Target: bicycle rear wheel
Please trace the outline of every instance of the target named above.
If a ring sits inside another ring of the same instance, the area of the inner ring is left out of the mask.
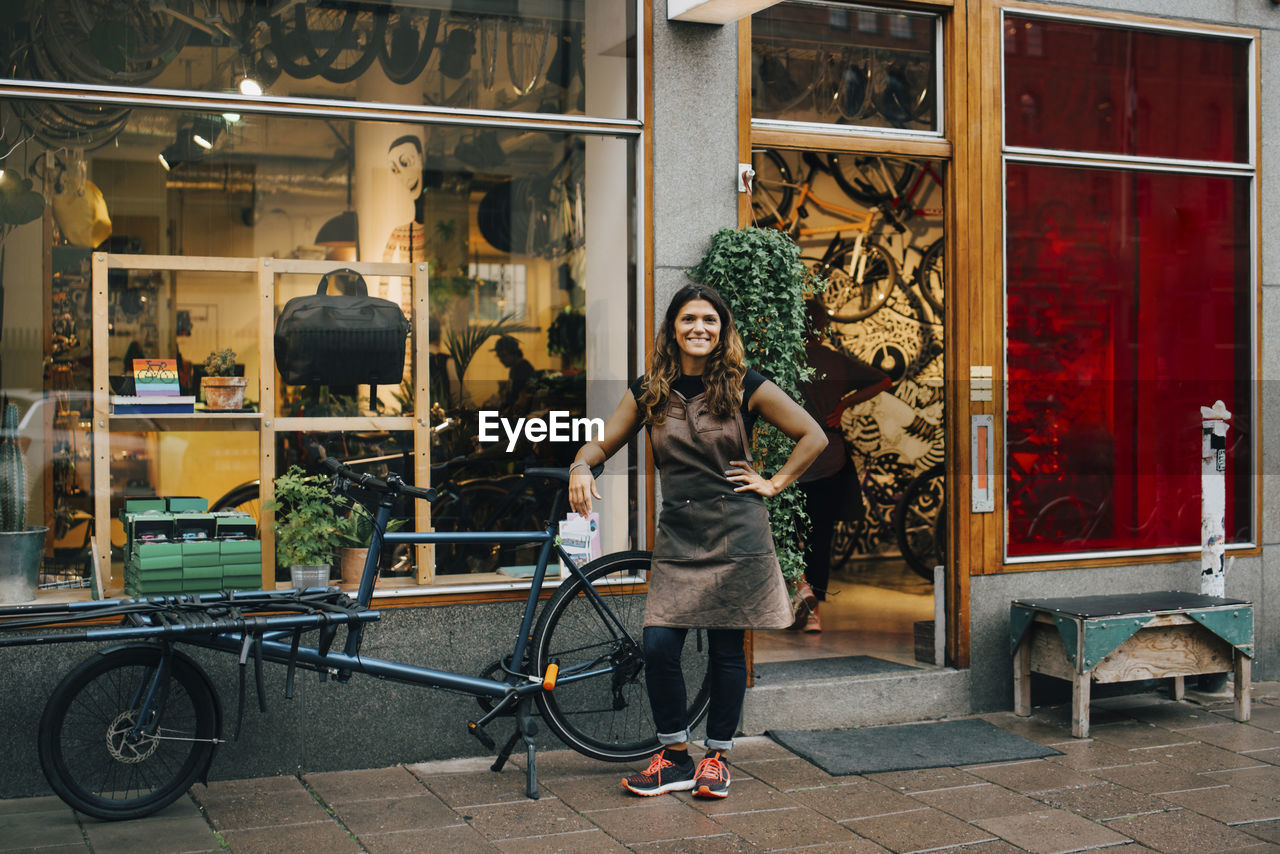
[[[255,522],[260,522],[260,509],[259,482],[256,480],[243,483],[233,488],[213,503],[210,511],[229,510],[236,510],[246,513],[254,518]]]
[[[794,193],[793,179],[786,161],[778,151],[771,149],[753,152],[753,168],[756,174],[752,181],[751,203],[754,215],[754,223],[757,227],[764,228],[776,226],[785,219],[790,210]]]
[[[820,296],[832,320],[839,322],[855,322],[873,314],[888,301],[899,278],[896,263],[884,248],[874,243],[866,243],[863,248],[866,254],[861,284],[857,283],[847,268],[851,255],[851,251],[844,251],[815,272],[827,280],[827,287]]]
[[[943,464],[939,463],[924,471],[909,483],[896,506],[893,519],[895,533],[903,557],[911,569],[927,581],[934,581],[934,567],[944,562],[945,537],[944,498],[945,470]]]
[[[78,665],[60,682],[48,700],[39,724],[38,747],[41,766],[51,787],[72,809],[102,820],[134,819],[152,814],[178,799],[204,772],[211,760],[219,727],[217,700],[204,674],[190,658],[176,651],[167,660],[167,677],[153,684],[166,652],[159,646],[133,645],[95,654]],[[155,687],[152,721],[137,735],[133,734],[144,700]]]
[[[544,609],[532,642],[535,672],[544,673],[551,662],[558,662],[560,682],[554,690],[536,695],[539,708],[549,727],[570,747],[587,756],[605,761],[630,761],[648,756],[659,747],[646,691],[641,643],[643,615],[647,596],[643,595],[651,558],[648,552],[627,552],[603,556],[583,567],[583,573],[602,600],[587,595],[586,585],[576,578],[562,585]],[[705,655],[688,648],[682,660],[688,699],[687,720],[691,729],[706,715],[709,702]],[[574,681],[572,677],[586,671],[594,675]]]
[[[917,167],[910,161],[886,157],[840,153],[829,155],[829,169],[841,190],[852,199],[867,208],[900,198],[914,177]]]

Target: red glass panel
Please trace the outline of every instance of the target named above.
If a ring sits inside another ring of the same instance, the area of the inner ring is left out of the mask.
[[[1200,407],[1221,399],[1234,414],[1227,478],[1227,530],[1232,541],[1248,541],[1252,514],[1248,416],[1251,403],[1248,178],[1009,164],[1007,172],[1007,335],[1008,339],[1007,534],[1009,556],[1198,545],[1199,539]]]
[[[1243,40],[1121,28],[1009,14],[1005,19],[1004,42],[1005,88],[1005,142],[1013,146],[1228,162],[1248,162],[1249,43]]]

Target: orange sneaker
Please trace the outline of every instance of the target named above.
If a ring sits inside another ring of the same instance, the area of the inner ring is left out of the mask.
[[[694,785],[694,797],[705,798],[723,798],[727,797],[730,780],[730,776],[727,765],[723,760],[721,751],[709,751],[704,759],[698,763]]]
[[[685,791],[695,788],[695,771],[693,762],[685,752],[683,762],[674,761],[667,756],[668,750],[664,748],[653,756],[645,771],[625,777],[621,782],[622,787],[637,795],[653,796],[673,791]]]

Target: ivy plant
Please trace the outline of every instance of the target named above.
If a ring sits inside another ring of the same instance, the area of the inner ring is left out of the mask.
[[[805,359],[804,344],[806,334],[805,295],[825,289],[825,283],[800,262],[800,249],[790,236],[779,230],[750,227],[717,231],[701,261],[687,273],[696,282],[714,287],[728,302],[744,344],[747,362],[796,400],[803,400],[799,386],[812,372]],[[791,583],[798,583],[804,571],[802,543],[811,524],[799,489],[788,489],[766,501],[770,511],[771,531],[784,577]],[[761,419],[757,423],[751,440],[757,467],[764,472],[774,472],[784,464],[795,444],[786,435]]]

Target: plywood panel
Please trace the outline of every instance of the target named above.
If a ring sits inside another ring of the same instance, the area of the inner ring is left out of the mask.
[[[1104,683],[1232,671],[1232,646],[1199,625],[1183,625],[1141,629],[1100,661],[1093,670],[1093,681]]]

